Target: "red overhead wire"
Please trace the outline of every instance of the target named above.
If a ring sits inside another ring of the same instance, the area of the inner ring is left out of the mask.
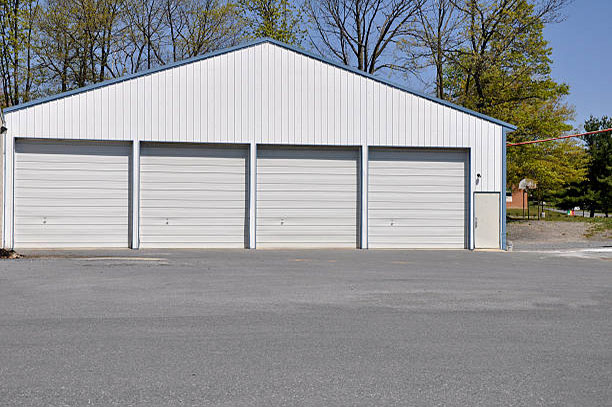
[[[552,138],[539,140],[528,141],[516,143],[507,143],[507,146],[514,146],[538,143],[570,138],[596,134],[608,132],[612,132],[612,128],[602,130],[594,131],[578,134],[564,136]]]

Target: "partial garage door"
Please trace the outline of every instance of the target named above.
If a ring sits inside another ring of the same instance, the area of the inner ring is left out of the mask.
[[[15,228],[14,243],[16,248],[128,247],[129,231],[128,225],[129,173],[129,144],[86,142],[64,142],[37,140],[22,141],[16,142],[15,171]]]
[[[260,148],[258,152],[257,173],[257,224],[256,239],[258,248],[281,248],[340,247],[353,248],[357,247],[358,201],[358,184],[359,164],[357,151],[334,149],[295,149]]]
[[[368,214],[369,248],[466,248],[466,187],[467,153],[463,151],[435,150],[373,149],[370,153],[369,171]]]
[[[141,148],[140,197],[140,248],[245,248],[248,200],[247,176],[248,152],[245,148],[223,148],[203,145],[143,144]]]

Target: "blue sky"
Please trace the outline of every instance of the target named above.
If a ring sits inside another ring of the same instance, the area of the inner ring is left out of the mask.
[[[610,19],[612,12],[612,0],[575,0],[566,10],[567,19],[561,23],[547,26],[545,30],[545,38],[549,41],[553,51],[553,78],[560,82],[564,82],[570,85],[570,94],[567,101],[576,108],[576,126],[581,126],[586,118],[591,114],[595,116],[612,116],[612,23]]]

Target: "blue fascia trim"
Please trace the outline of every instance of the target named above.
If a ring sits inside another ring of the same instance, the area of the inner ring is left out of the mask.
[[[247,48],[265,43],[270,43],[319,61],[367,78],[386,85],[412,94],[491,122],[501,126],[506,129],[516,130],[516,127],[508,123],[502,121],[455,104],[408,88],[392,81],[382,79],[373,75],[319,56],[313,53],[271,38],[262,38],[239,45],[194,57],[165,65],[141,72],[135,73],[93,84],[80,88],[62,93],[38,99],[28,102],[10,107],[3,110],[7,113],[19,110],[36,105],[103,87],[129,80],[199,61]]]
[[[343,64],[324,58],[313,53],[279,41],[269,38],[265,38],[264,40],[289,50],[302,54],[311,58],[367,78],[386,85],[412,94],[419,97],[438,103],[499,125],[507,129],[516,130],[516,126],[461,106],[406,87],[395,82],[379,78],[371,74]]]

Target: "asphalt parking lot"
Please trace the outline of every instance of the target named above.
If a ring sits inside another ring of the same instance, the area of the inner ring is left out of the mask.
[[[609,253],[422,251],[118,251],[104,252],[30,252],[24,259],[0,261],[0,404],[10,406],[417,406],[612,406],[612,262]]]

